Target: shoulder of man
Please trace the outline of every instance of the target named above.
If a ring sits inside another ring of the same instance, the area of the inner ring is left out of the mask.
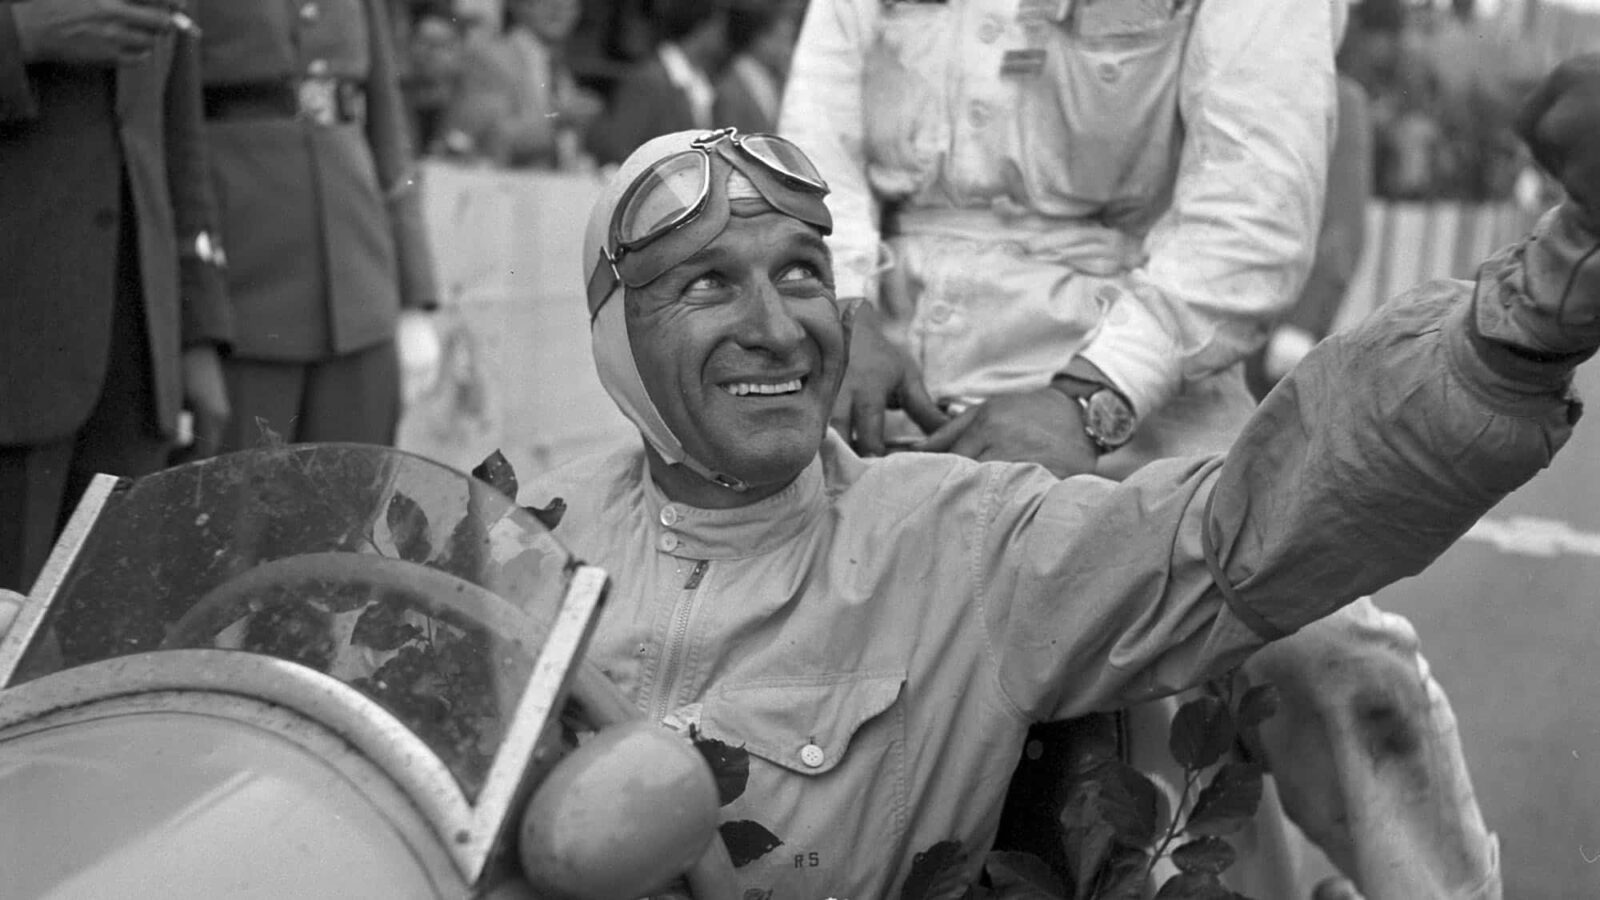
[[[1030,467],[1013,464],[984,464],[955,454],[939,453],[897,452],[881,458],[861,458],[831,429],[821,449],[825,486],[836,508],[848,516],[868,516],[901,521],[923,508],[940,515],[950,514],[966,504],[976,510],[988,493],[1009,477]]]

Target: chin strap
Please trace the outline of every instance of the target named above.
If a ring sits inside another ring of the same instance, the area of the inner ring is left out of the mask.
[[[749,489],[749,485],[741,480],[724,474],[715,472],[685,454],[678,462],[671,464],[681,466],[698,476],[712,483],[736,493],[741,493]]]

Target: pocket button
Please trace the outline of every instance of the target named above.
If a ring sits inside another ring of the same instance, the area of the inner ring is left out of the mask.
[[[800,749],[800,757],[803,764],[811,768],[820,767],[826,760],[825,754],[821,747],[813,743],[808,743]]]
[[[1099,78],[1108,84],[1112,84],[1118,81],[1120,77],[1120,69],[1118,65],[1112,62],[1106,61],[1097,65],[1096,72]]]
[[[984,20],[979,27],[977,34],[979,41],[986,44],[995,42],[1004,32],[1004,25],[998,17],[991,15]]]

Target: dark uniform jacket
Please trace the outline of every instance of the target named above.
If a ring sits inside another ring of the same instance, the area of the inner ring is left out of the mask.
[[[435,300],[432,261],[424,233],[420,195],[386,13],[381,0],[200,0],[198,20],[203,30],[201,70],[206,89],[209,142],[214,183],[223,213],[223,241],[228,253],[229,289],[237,323],[234,356],[261,360],[310,361],[363,349],[392,338],[400,307],[431,308]],[[273,89],[292,97],[306,78],[339,81],[340,121],[322,124],[291,109],[274,116],[268,108]]]
[[[226,342],[230,335],[228,308],[218,272],[189,253],[180,267],[179,239],[190,246],[197,235],[213,227],[214,209],[205,174],[194,42],[181,38],[164,38],[147,61],[117,69],[23,63],[9,0],[0,0],[0,445],[35,445],[67,438],[86,421],[102,391],[114,304],[123,172],[136,223],[146,329],[149,336],[157,427],[172,434],[182,402],[181,346],[204,342]]]

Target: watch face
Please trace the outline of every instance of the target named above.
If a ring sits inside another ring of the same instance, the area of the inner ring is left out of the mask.
[[[1110,447],[1117,447],[1127,442],[1135,429],[1136,421],[1131,409],[1112,390],[1100,390],[1088,398],[1085,425],[1101,442]]]

